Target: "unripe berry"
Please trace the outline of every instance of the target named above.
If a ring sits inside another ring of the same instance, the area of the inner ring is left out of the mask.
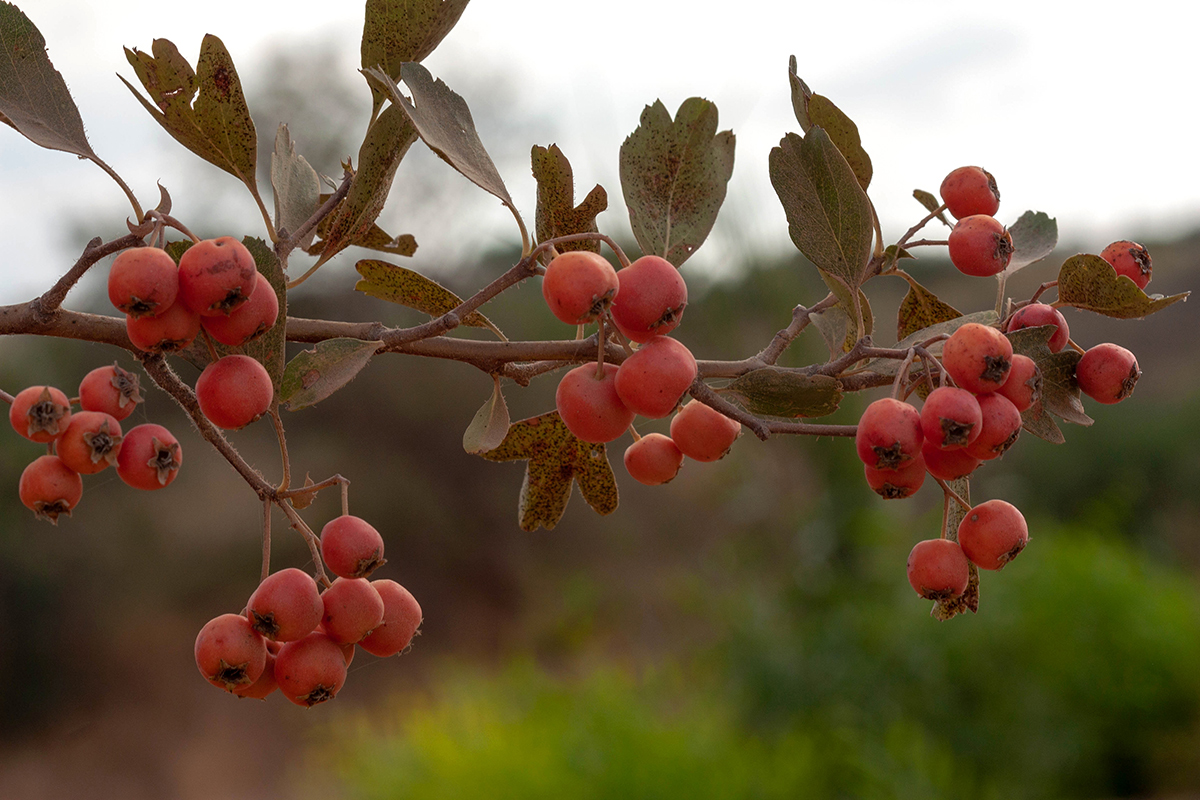
[[[663,257],[651,255],[642,257],[617,272],[619,289],[612,305],[612,317],[619,330],[628,338],[636,342],[646,342],[651,336],[667,334],[679,324],[687,304],[687,287],[677,268]]]
[[[615,380],[615,389],[623,404],[633,412],[652,419],[663,418],[674,410],[697,376],[696,360],[688,348],[675,339],[665,336],[652,336],[620,365]]]
[[[201,318],[201,323],[205,330],[217,341],[230,347],[239,347],[256,338],[274,326],[278,318],[279,305],[277,295],[265,276],[256,272],[256,281],[255,288],[246,302],[232,311],[228,316],[205,316]]]
[[[135,427],[124,435],[116,466],[118,475],[129,486],[144,490],[162,489],[174,480],[182,463],[182,451],[179,442],[167,429],[159,425],[147,423]]]
[[[900,469],[912,461],[920,458],[921,445],[924,438],[920,414],[914,406],[894,398],[882,398],[871,403],[860,418],[855,439],[857,454],[866,466],[882,470]]]
[[[670,427],[670,437],[685,456],[699,462],[713,462],[724,457],[741,434],[741,423],[698,401],[692,401],[683,407],[672,419]]]
[[[120,368],[115,362],[112,366],[100,367],[89,372],[81,382],[79,389],[79,403],[84,410],[105,412],[120,422],[130,416],[143,399],[140,390],[139,378],[136,374]]]
[[[993,216],[1000,206],[1000,196],[995,179],[988,171],[976,166],[964,166],[952,170],[944,179],[940,187],[940,194],[950,213],[957,219],[979,214]]]
[[[966,557],[981,569],[998,570],[1018,555],[1028,542],[1028,530],[1026,521],[1020,511],[1010,503],[999,499],[987,501],[973,507],[961,521],[958,530],[958,540]]]
[[[136,318],[128,315],[126,321],[127,333],[131,342],[139,349],[146,352],[163,353],[176,352],[189,346],[199,333],[201,328],[200,317],[180,302],[176,302],[157,316]]]
[[[1013,354],[1011,342],[997,329],[977,323],[968,323],[957,329],[943,345],[943,365],[960,387],[976,394],[997,391],[1006,381],[1010,370]]]
[[[928,472],[936,478],[946,481],[965,477],[975,470],[982,462],[977,458],[973,456],[964,448],[949,450],[942,450],[927,441],[922,444],[922,455]]]
[[[1021,416],[1015,405],[1006,397],[998,393],[988,393],[976,397],[981,411],[982,423],[979,436],[965,448],[969,454],[981,460],[990,460],[1001,456],[1017,441],[1022,425]]]
[[[81,498],[83,487],[81,477],[57,456],[43,455],[32,462],[24,469],[19,481],[19,496],[22,503],[34,512],[36,517],[56,524],[59,514],[71,515]]]
[[[268,639],[280,642],[296,641],[312,632],[322,620],[324,608],[320,592],[314,579],[304,571],[294,568],[288,568],[269,575],[257,588],[248,601],[246,615],[255,630]]]
[[[1049,325],[1056,325],[1056,329],[1047,342],[1047,346],[1052,353],[1056,353],[1062,350],[1069,340],[1069,327],[1062,313],[1057,309],[1047,304],[1039,303],[1034,303],[1020,309],[1012,315],[1007,324],[1005,330],[1010,333],[1019,329]]]
[[[1141,374],[1136,358],[1131,351],[1111,343],[1104,343],[1095,346],[1086,351],[1076,366],[1076,378],[1081,391],[1098,402],[1105,404],[1115,404],[1130,396]]]
[[[1042,374],[1036,363],[1030,357],[1014,353],[1008,378],[996,392],[1010,400],[1019,412],[1024,412],[1040,400],[1042,387]]]
[[[1143,291],[1151,280],[1152,266],[1152,260],[1146,248],[1138,243],[1126,240],[1110,243],[1100,254],[1103,259],[1113,266],[1118,275],[1124,275],[1130,278]]]
[[[164,250],[153,247],[139,247],[121,252],[113,262],[108,279],[108,297],[115,307],[133,317],[158,316],[174,303],[179,289],[178,270],[174,261]]]
[[[566,373],[560,382],[556,391],[556,407],[565,425],[577,437],[585,442],[600,443],[612,441],[620,437],[633,421],[635,413],[624,405],[617,393],[615,386],[618,366],[607,363],[603,364],[602,376],[598,377],[596,363],[587,363]]]
[[[251,686],[261,675],[265,667],[267,650],[265,640],[251,628],[249,621],[243,615],[228,613],[219,616],[209,621],[198,634],[194,648],[195,661],[202,675],[213,685],[231,692],[237,689]]]
[[[363,519],[350,515],[342,515],[326,523],[320,534],[321,555],[326,567],[336,575],[345,578],[364,578],[387,561],[383,558],[384,542],[378,531]]]
[[[53,441],[62,435],[70,421],[71,411],[69,399],[61,390],[47,386],[31,386],[19,392],[14,398],[9,410],[10,422],[15,431],[25,438],[41,443],[47,443]]]
[[[583,324],[594,320],[608,310],[619,288],[619,282],[616,272],[608,261],[597,253],[586,251],[569,251],[556,256],[547,266],[542,285],[543,295],[553,314],[562,321],[571,324]]]
[[[327,635],[334,641],[340,644],[357,643],[383,621],[384,603],[380,596],[365,578],[348,579],[339,577],[322,593],[323,615],[321,622]]]
[[[359,642],[359,646],[371,654],[381,657],[388,657],[398,654],[408,647],[422,621],[422,612],[420,606],[408,590],[393,580],[377,580],[370,583],[384,602],[384,621]]]
[[[1014,247],[1011,236],[1000,222],[988,215],[976,214],[959,220],[949,235],[948,246],[950,260],[963,274],[981,277],[995,275],[1004,270],[1010,262]]]
[[[274,396],[273,385],[269,374],[258,360],[245,355],[236,354],[226,356],[211,363],[205,368],[196,384],[196,397],[202,412],[217,427],[228,430],[237,430],[260,418],[269,408]]]
[[[84,410],[73,414],[66,430],[57,442],[57,454],[69,468],[80,474],[93,474],[117,463],[122,443],[122,434],[119,422],[110,415],[102,412]]]
[[[955,598],[963,594],[968,586],[970,578],[969,563],[959,544],[946,538],[920,541],[909,554],[907,565],[908,579],[915,591],[923,598],[933,600],[943,600]]]
[[[683,454],[671,438],[660,433],[650,433],[630,445],[624,453],[623,462],[630,476],[642,484],[652,486],[664,484],[674,479],[682,464]]]
[[[982,416],[979,404],[972,392],[962,389],[943,385],[931,392],[927,398],[921,411],[921,419],[924,441],[939,449],[946,450],[966,447],[978,437],[982,426]]]
[[[298,641],[285,643],[277,654],[275,664],[275,677],[282,694],[295,704],[309,707],[334,698],[345,683],[347,672],[347,664],[342,648],[325,634],[314,631]]]
[[[227,315],[249,298],[256,285],[257,269],[252,255],[241,242],[228,235],[214,239],[204,240],[193,245],[181,256],[179,264],[179,301],[194,313],[204,316]]]
[[[926,473],[926,466],[922,456],[918,453],[916,457],[907,461],[897,469],[878,469],[864,464],[864,473],[869,486],[884,499],[904,499],[917,492],[923,484]]]

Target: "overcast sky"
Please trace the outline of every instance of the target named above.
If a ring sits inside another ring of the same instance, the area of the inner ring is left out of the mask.
[[[1097,5],[1036,2],[977,4],[929,2],[745,3],[748,14],[704,13],[677,20],[677,9],[711,7],[654,0],[606,0],[601,3],[522,0],[474,0],[445,44],[425,64],[453,88],[507,75],[532,141],[498,141],[480,128],[518,205],[532,223],[534,185],[528,171],[528,146],[557,141],[574,163],[580,195],[598,181],[608,187],[611,209],[600,222],[611,233],[629,231],[616,177],[617,149],[646,104],[660,98],[672,112],[690,95],[704,96],[718,104],[722,126],[737,134],[737,156],[719,242],[700,251],[687,268],[716,271],[749,241],[774,251],[788,246],[784,215],[767,179],[767,154],[784,133],[797,129],[788,94],[787,56],[797,55],[800,74],[814,90],[831,98],[857,122],[876,169],[871,192],[891,239],[921,215],[909,193],[919,186],[935,191],[944,173],[961,164],[981,164],[996,175],[1002,192],[1001,221],[1011,222],[1027,208],[1057,216],[1063,238],[1095,252],[1116,238],[1169,236],[1200,224],[1200,167],[1193,32],[1165,2],[1122,3],[1120,16]],[[324,42],[346,55],[330,69],[357,68],[363,5],[338,2],[222,0],[180,4],[149,0],[19,0],[18,4],[44,33],[51,58],[72,89],[94,147],[153,206],[159,178],[181,199],[187,196],[186,154],[140,108],[114,74],[134,80],[121,46],[148,50],[154,37],[170,38],[193,63],[206,31],[224,39],[248,87],[273,48],[305,52]],[[125,212],[119,192],[98,169],[62,153],[44,152],[9,129],[0,130],[0,234],[9,245],[0,303],[22,300],[41,290],[75,258],[63,245],[62,226]],[[481,194],[442,231],[408,230],[422,243],[416,266],[516,235],[498,203]],[[245,200],[245,230],[229,232],[262,234],[252,204]],[[463,181],[446,167],[446,181]]]

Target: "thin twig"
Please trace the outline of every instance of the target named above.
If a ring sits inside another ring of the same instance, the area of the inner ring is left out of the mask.
[[[947,482],[935,476],[932,476],[946,494],[947,498],[953,499],[956,502],[965,510],[969,512],[972,508],[970,504],[949,486]]]
[[[273,424],[280,450],[282,469],[282,480],[277,489],[277,493],[285,491],[289,488],[291,479],[291,467],[284,427],[277,403],[273,404],[268,411]]]
[[[67,294],[89,269],[106,256],[133,247],[143,245],[142,237],[132,233],[103,244],[98,236],[89,242],[75,265],[46,292],[30,303],[36,307],[36,313],[44,319],[49,318],[61,305]]]
[[[262,562],[260,576],[260,583],[266,580],[270,573],[271,537],[271,512],[272,500],[264,497],[263,504],[262,556]]]
[[[788,327],[779,331],[768,345],[756,356],[764,365],[773,366],[787,348],[811,322],[811,315],[821,312],[837,304],[837,297],[830,292],[824,299],[813,306],[807,308],[798,304],[793,310],[792,320]]]

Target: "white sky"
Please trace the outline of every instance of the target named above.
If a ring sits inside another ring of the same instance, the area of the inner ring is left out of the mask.
[[[717,272],[750,241],[772,250],[789,247],[783,213],[767,179],[767,152],[796,125],[788,95],[787,58],[795,53],[801,75],[814,90],[831,98],[857,122],[876,169],[871,192],[891,239],[921,215],[910,190],[936,190],[944,173],[961,164],[981,164],[996,175],[1002,192],[1001,221],[1011,222],[1027,208],[1057,216],[1062,238],[1096,251],[1113,239],[1171,235],[1200,225],[1200,162],[1195,141],[1199,126],[1193,29],[1169,3],[1093,4],[1012,1],[1001,5],[951,2],[747,3],[741,16],[716,11],[675,20],[676,9],[705,7],[655,0],[606,0],[598,3],[522,0],[475,0],[445,44],[424,63],[453,88],[469,84],[472,75],[511,75],[533,131],[545,119],[547,130],[535,140],[491,148],[514,198],[532,226],[534,185],[528,171],[528,146],[557,141],[574,163],[579,197],[598,181],[609,190],[610,210],[600,221],[608,233],[628,233],[617,177],[617,149],[645,105],[660,97],[672,113],[688,95],[708,97],[738,137],[736,164],[716,242],[700,251],[687,268]],[[173,190],[180,210],[188,189],[179,161],[196,160],[168,139],[113,74],[135,80],[121,46],[149,49],[153,37],[170,38],[193,63],[204,32],[218,34],[228,46],[247,85],[268,48],[331,41],[347,54],[348,69],[357,66],[363,4],[310,1],[216,0],[186,4],[147,0],[17,0],[46,37],[50,57],[70,86],[97,152],[124,175],[147,205],[153,205],[159,178]],[[0,232],[8,252],[0,303],[26,299],[45,288],[77,256],[62,247],[62,227],[117,208],[122,196],[100,171],[65,154],[43,151],[8,129],[0,130]],[[477,204],[458,212],[447,233],[392,226],[418,236],[420,261],[429,263],[515,235],[507,213],[480,191]],[[247,199],[245,233],[262,234]],[[446,181],[462,179],[446,168]]]

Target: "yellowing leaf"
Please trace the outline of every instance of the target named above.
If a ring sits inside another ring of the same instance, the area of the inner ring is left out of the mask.
[[[557,145],[552,144],[549,148],[534,145],[531,152],[532,171],[537,183],[537,203],[535,219],[536,238],[539,243],[560,236],[598,231],[596,217],[608,207],[607,195],[603,187],[596,185],[578,206],[574,206],[574,177],[570,163]],[[559,252],[580,250],[600,253],[600,242],[596,240],[581,240],[556,246]],[[548,257],[544,255],[543,262],[548,262]]]
[[[337,338],[320,342],[313,349],[300,352],[287,365],[277,397],[280,403],[286,403],[289,410],[294,411],[316,404],[347,384],[364,368],[383,343],[379,341],[367,342],[350,338]]]
[[[502,442],[508,433],[510,422],[509,414],[498,376],[494,378],[494,388],[491,397],[478,411],[464,433],[463,446],[466,453],[478,455],[497,448]]]
[[[429,55],[454,26],[467,6],[468,0],[367,0],[361,47],[361,65],[363,69],[379,67],[394,79],[399,79],[402,65],[406,62],[419,62]],[[373,85],[374,105],[372,115],[377,114],[387,96]]]
[[[872,161],[862,146],[857,125],[829,99],[813,92],[797,74],[796,56],[789,57],[789,79],[791,87],[793,108],[802,130],[806,133],[814,126],[824,129],[852,169],[859,184],[864,191],[868,188],[873,174]]]
[[[897,338],[902,339],[918,331],[962,316],[960,312],[942,301],[930,291],[915,281],[910,279],[909,289],[898,310],[897,329]]]
[[[457,295],[434,281],[412,270],[379,260],[360,260],[355,267],[363,278],[355,286],[356,290],[373,297],[421,311],[433,317],[442,315],[458,307],[463,302]],[[460,324],[475,327],[484,327],[499,333],[498,329],[481,312],[475,311],[465,317]]]
[[[1126,276],[1118,275],[1108,262],[1096,255],[1078,254],[1068,259],[1060,270],[1058,281],[1058,304],[1072,306],[1111,317],[1125,319],[1145,317],[1179,301],[1187,299],[1190,291],[1166,297],[1150,297]]]
[[[274,194],[275,229],[290,236],[296,231],[316,212],[320,202],[320,181],[316,172],[303,156],[298,155],[286,124],[280,124],[276,135],[275,146],[271,159],[271,182]],[[302,248],[308,247],[316,232],[314,228],[298,245]]]

